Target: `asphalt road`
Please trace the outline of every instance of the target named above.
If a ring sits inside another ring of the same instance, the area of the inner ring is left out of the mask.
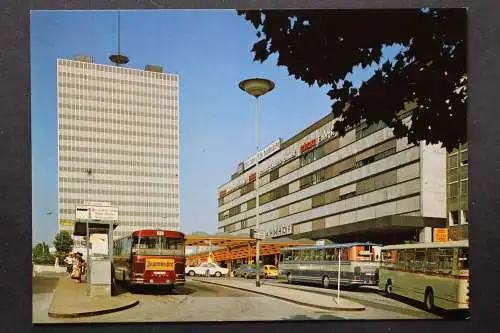
[[[257,321],[280,320],[307,320],[372,319],[438,319],[444,316],[426,312],[417,306],[397,299],[389,299],[372,289],[360,289],[356,291],[342,291],[341,296],[366,305],[366,310],[357,312],[342,311],[330,312],[302,306],[264,296],[225,287],[198,282],[188,279],[186,286],[177,288],[170,292],[166,290],[154,288],[142,288],[134,291],[140,302],[137,306],[123,311],[98,316],[69,319],[60,319],[48,318],[47,314],[58,277],[52,276],[43,276],[33,279],[33,322],[44,323],[70,322],[87,323],[114,322],[154,322],[219,321]],[[329,293],[336,294],[336,290],[319,288],[312,286],[292,285],[282,285],[291,288],[295,288],[316,293]],[[263,283],[277,283],[274,281],[266,281]]]
[[[187,283],[185,287],[179,287],[170,292],[166,290],[151,288],[142,288],[135,290],[134,295],[139,298],[140,303],[135,307],[122,311],[98,316],[75,318],[51,318],[47,316],[57,279],[53,277],[37,277],[33,282],[33,318],[35,323],[95,323],[118,322],[157,322],[224,321],[258,321],[281,320],[338,320],[343,318],[334,313],[316,310],[267,297],[233,289],[191,281]]]
[[[366,307],[365,315],[371,317],[385,319],[387,315],[390,317],[386,319],[401,319],[409,317],[416,319],[464,319],[468,314],[463,311],[447,311],[440,309],[435,310],[432,314],[423,309],[423,303],[395,295],[390,298],[386,297],[377,287],[368,287],[364,286],[356,289],[342,288],[340,293],[341,297],[360,303]],[[336,288],[326,289],[317,285],[309,285],[299,284],[290,285],[284,281],[268,280],[267,284],[306,291],[321,294],[330,294],[334,298],[337,294]]]

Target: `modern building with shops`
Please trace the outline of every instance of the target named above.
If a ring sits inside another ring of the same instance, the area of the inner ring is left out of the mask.
[[[439,145],[409,144],[405,138],[396,139],[391,130],[382,123],[369,126],[363,123],[340,137],[333,131],[334,117],[329,114],[286,141],[278,140],[259,152],[260,229],[265,232],[265,238],[317,239],[329,239],[335,242],[370,241],[382,244],[401,243],[407,241],[432,241],[432,228],[445,227],[447,223],[447,207],[450,203],[446,196],[447,178],[447,152]],[[230,181],[218,188],[218,231],[233,234],[249,233],[249,228],[255,228],[256,204],[255,180],[256,176],[255,155],[239,165]],[[409,122],[408,113],[401,118]]]
[[[141,228],[160,228],[174,230],[180,230],[179,202],[179,77],[175,74],[164,73],[162,67],[149,65],[144,70],[94,63],[90,57],[79,57],[75,59],[57,59],[58,168],[58,211],[61,230],[73,230],[76,209],[80,204],[105,203],[118,208],[119,216],[118,226],[114,236],[118,237]]]

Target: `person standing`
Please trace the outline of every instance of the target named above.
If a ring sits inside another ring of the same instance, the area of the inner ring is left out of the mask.
[[[73,266],[73,262],[74,260],[73,255],[71,252],[65,259],[64,261],[66,265],[67,269],[68,276],[70,277],[72,276]]]

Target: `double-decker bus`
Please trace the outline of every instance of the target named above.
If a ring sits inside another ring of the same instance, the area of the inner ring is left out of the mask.
[[[431,312],[434,307],[450,310],[457,309],[468,309],[470,304],[469,291],[469,269],[468,265],[469,249],[468,240],[437,243],[419,243],[384,246],[381,250],[382,261],[379,276],[379,289],[384,290],[386,295],[396,294],[412,299],[423,302],[426,309]]]
[[[184,285],[185,281],[185,245],[184,234],[176,231],[158,230],[138,230],[127,236],[114,240],[112,270],[112,283],[116,285],[116,281],[120,281],[131,287],[138,285],[150,285],[165,286],[172,288],[178,285]]]
[[[378,285],[378,271],[380,264],[380,246],[369,242],[361,243],[330,244],[318,246],[296,247],[284,248],[280,250],[280,256],[279,271],[280,277],[286,278],[289,283],[301,282],[322,284],[326,288],[339,283],[338,273],[339,271],[339,251],[340,253],[340,285],[345,286]]]

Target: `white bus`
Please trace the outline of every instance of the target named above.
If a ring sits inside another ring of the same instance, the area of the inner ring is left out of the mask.
[[[469,291],[469,269],[468,265],[469,249],[468,240],[437,243],[419,243],[384,246],[381,250],[382,260],[379,272],[379,289],[384,290],[386,295],[396,294],[419,301],[423,301],[426,310],[431,311],[436,307],[448,310],[459,309],[468,309],[470,304]]]
[[[284,248],[280,250],[280,254],[279,273],[282,278],[286,278],[289,283],[299,282],[320,284],[324,287],[327,288],[338,283],[339,251],[340,253],[340,284],[344,286],[378,285],[378,271],[380,264],[380,250],[381,246],[370,243],[347,243],[345,244],[333,244],[317,246],[297,247]]]

